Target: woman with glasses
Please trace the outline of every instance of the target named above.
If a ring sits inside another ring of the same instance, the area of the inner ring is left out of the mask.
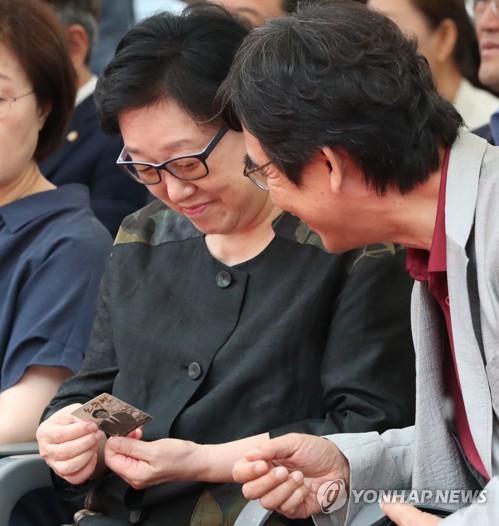
[[[292,431],[314,433],[371,430],[410,424],[414,417],[414,362],[408,318],[411,283],[405,273],[404,254],[399,247],[380,245],[338,257],[323,250],[319,237],[293,216],[276,208],[265,190],[266,167],[245,166],[245,145],[242,133],[227,130],[215,104],[216,93],[247,30],[220,7],[206,4],[193,7],[179,16],[163,13],[143,21],[124,37],[95,91],[105,130],[122,133],[125,147],[118,161],[128,175],[146,186],[158,199],[123,222],[103,280],[97,317],[82,372],[64,385],[50,405],[38,433],[40,451],[56,474],[61,493],[88,494],[87,508],[78,515],[79,524],[214,525],[231,524],[246,501],[232,478],[232,466],[245,452],[274,436]],[[105,391],[152,415],[155,419],[126,438],[106,438],[94,423],[82,421],[70,413]]]
[[[478,70],[480,63],[479,49],[473,22],[466,8],[464,0],[368,0],[369,6],[382,12],[391,19],[404,31],[418,40],[418,51],[427,58],[438,90],[447,100],[451,101],[462,116],[468,128],[473,130],[488,123],[491,115],[499,107],[499,98],[483,88],[478,79]],[[482,7],[487,1],[474,2]]]
[[[89,194],[84,187],[75,186],[56,188],[41,173],[37,164],[58,147],[73,108],[75,90],[73,69],[65,44],[65,37],[50,9],[37,0],[0,0],[0,323],[0,444],[33,440],[43,409],[57,391],[61,382],[80,368],[95,313],[99,282],[113,241],[89,209]]]

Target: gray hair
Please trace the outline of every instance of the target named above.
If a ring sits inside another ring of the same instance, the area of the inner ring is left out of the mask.
[[[73,24],[77,24],[82,26],[87,34],[90,42],[89,49],[85,62],[88,66],[92,57],[92,53],[96,46],[99,36],[98,19],[97,21],[98,11],[88,7],[88,3],[82,3],[76,0],[70,0],[64,3],[58,2],[49,2],[60,20],[66,28]]]

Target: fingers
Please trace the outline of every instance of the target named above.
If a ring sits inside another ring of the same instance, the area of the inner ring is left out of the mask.
[[[296,518],[300,517],[300,509],[304,502],[310,490],[304,483],[304,475],[300,472],[292,472],[291,475],[285,467],[280,466],[272,469],[258,478],[250,481],[243,485],[242,491],[246,498],[252,500],[259,498],[261,505],[265,508],[271,510],[275,510],[290,518]]]
[[[268,491],[260,498],[260,502],[263,507],[267,509],[276,509],[288,517],[293,516],[295,512],[303,502],[310,491],[303,483],[304,478],[302,472],[293,472],[285,477],[280,484]],[[285,473],[281,473],[280,475],[276,474],[276,478],[281,478]],[[284,468],[276,468],[277,471]]]
[[[268,463],[264,461],[257,461],[251,462],[245,459],[242,459],[234,464],[232,472],[233,477],[236,482],[243,483],[253,480],[263,475],[269,471],[270,467]]]
[[[141,440],[143,436],[143,426],[140,426],[140,427],[136,429],[127,435],[128,438],[133,438],[137,440]]]
[[[143,442],[134,438],[126,437],[110,437],[106,444],[106,452],[117,454],[148,462],[152,460],[151,451],[151,443]]]
[[[60,476],[73,484],[82,484],[93,472],[97,464],[97,457],[100,441],[105,439],[103,433],[99,431],[95,423],[91,422],[85,422],[62,410],[54,415],[39,426],[37,433],[40,454],[51,468]]]
[[[440,523],[442,519],[434,515],[422,512],[413,506],[407,503],[402,503],[388,502],[384,501],[380,503],[381,510],[394,522],[399,526],[435,526]]]
[[[98,453],[93,451],[88,451],[66,461],[52,462],[51,466],[55,473],[66,480],[70,483],[76,485],[82,484],[90,478],[96,469],[98,458]]]
[[[95,423],[82,421],[70,415],[61,415],[60,421],[47,421],[40,425],[37,431],[37,439],[41,447],[48,444],[62,444],[82,437],[86,435],[97,433],[98,429]]]
[[[281,505],[290,498],[292,494],[299,486],[303,485],[304,478],[302,472],[294,472],[290,474],[286,468],[281,466],[274,468],[261,476],[245,483],[242,488],[244,496],[249,500],[261,499],[262,505],[274,508]]]
[[[43,439],[39,440],[41,456],[45,459],[49,459],[52,461],[61,461],[70,459],[83,453],[89,450],[94,450],[99,441],[101,434],[98,432],[87,432],[86,434],[81,435],[74,439],[62,440],[61,436],[62,433],[56,438],[57,442],[48,442]]]

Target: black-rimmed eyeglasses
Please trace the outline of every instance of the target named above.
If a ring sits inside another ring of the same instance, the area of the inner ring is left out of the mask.
[[[267,182],[267,177],[265,169],[273,163],[271,161],[255,167],[251,160],[246,156],[244,160],[245,168],[244,166],[243,175],[249,178],[257,187],[264,191],[268,191],[269,189]]]
[[[489,5],[491,5],[492,11],[496,16],[499,12],[498,0],[474,0],[473,5],[475,17],[480,17],[485,11]]]
[[[173,176],[184,181],[191,181],[198,180],[208,175],[209,168],[206,161],[213,150],[227,132],[228,128],[222,127],[203,150],[197,153],[175,157],[161,163],[156,164],[147,162],[137,162],[132,160],[125,146],[123,149],[116,163],[119,166],[130,176],[135,180],[146,185],[154,185],[160,183],[163,177],[161,172],[165,170]]]

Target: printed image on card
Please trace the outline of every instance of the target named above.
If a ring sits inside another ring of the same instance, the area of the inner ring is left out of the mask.
[[[72,414],[83,420],[96,422],[100,430],[109,436],[125,436],[137,428],[153,419],[150,415],[119,399],[107,393],[103,393],[85,404],[73,412]]]

